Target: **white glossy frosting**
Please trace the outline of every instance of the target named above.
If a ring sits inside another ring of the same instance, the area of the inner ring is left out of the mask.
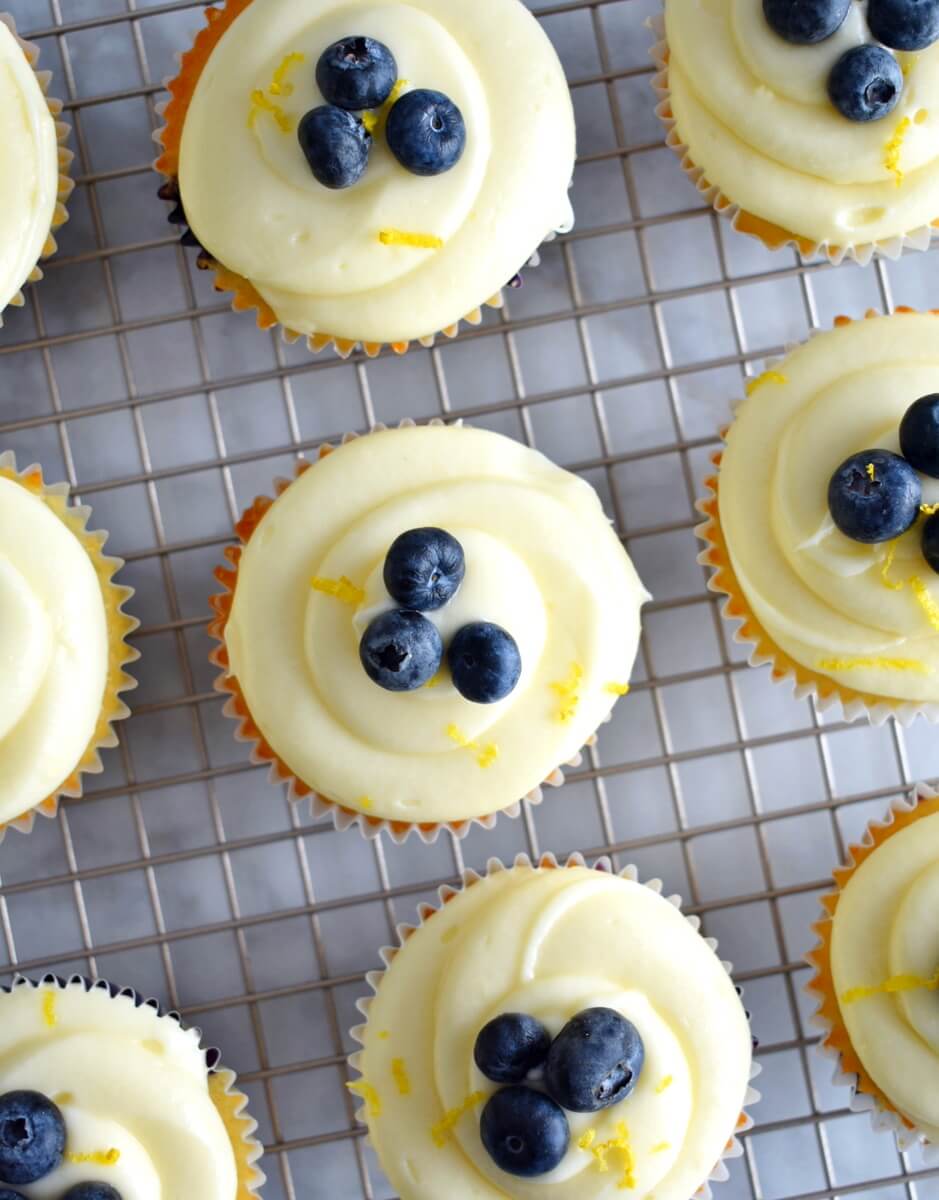
[[[58,790],[79,763],[93,737],[103,701],[108,671],[109,647],[106,614],[99,580],[87,550],[46,502],[15,480],[0,475],[0,823],[19,816]]]
[[[935,991],[924,987],[856,996],[844,995],[852,989],[878,988],[900,976],[932,981],[939,970],[939,812],[922,817],[884,841],[851,876],[840,895],[832,929],[831,958],[833,980],[851,1042],[869,1076],[901,1113],[921,1128],[932,1142],[939,1142],[939,1007]]]
[[[857,544],[834,528],[827,506],[827,489],[833,471],[850,455],[872,447],[898,451],[898,428],[905,411],[917,398],[939,390],[939,317],[926,314],[904,314],[847,324],[810,340],[787,357],[739,408],[729,432],[720,471],[719,496],[720,519],[735,574],[753,612],[772,640],[797,662],[854,690],[901,700],[939,702],[939,635],[912,581],[919,580],[929,603],[939,604],[939,579],[921,553],[921,520],[895,544],[894,560],[887,571],[888,546]],[[939,502],[939,482],[922,476],[925,503]]]
[[[125,996],[111,997],[106,990],[71,984],[65,989],[43,983],[39,988],[20,986],[0,997],[0,1091],[35,1090],[57,1101],[67,1127],[66,1161],[41,1181],[17,1188],[29,1200],[58,1200],[71,1187],[82,1181],[108,1182],[127,1200],[236,1200],[237,1170],[229,1135],[210,1095],[205,1059],[196,1030],[185,1031],[175,1022]],[[93,1155],[93,1161],[75,1161]]]
[[[447,1194],[475,1200],[550,1198],[557,1200],[622,1197],[625,1157],[612,1151],[604,1173],[591,1150],[578,1145],[589,1129],[594,1131],[593,1147],[616,1137],[621,1122],[626,1125],[634,1181],[627,1194],[659,1200],[687,1200],[712,1172],[734,1132],[744,1103],[751,1062],[751,1037],[744,1010],[719,959],[674,906],[652,890],[624,878],[584,868],[536,870],[520,866],[477,882],[428,919],[406,942],[383,977],[369,1011],[360,1066],[365,1080],[377,1092],[379,1116],[372,1101],[368,1129],[383,1166],[402,1200],[437,1200]],[[597,1114],[568,1114],[572,1144],[563,1162],[550,1174],[526,1181],[498,1170],[478,1137],[482,1100],[456,1121],[446,1139],[434,1138],[434,1127],[476,1092],[487,1098],[497,1088],[476,1069],[472,1053],[479,1029],[500,1013],[519,1010],[540,1019],[553,1035],[575,1014],[594,1005],[614,1008],[635,1024],[644,1042],[645,1062],[636,1088],[625,1101]],[[403,1096],[399,1082],[402,1064],[411,1087]]]
[[[550,232],[572,222],[567,190],[574,166],[575,140],[572,106],[561,66],[546,35],[519,0],[306,0],[254,0],[222,38],[201,75],[186,119],[180,155],[180,185],[187,218],[200,240],[220,263],[251,281],[285,326],[305,334],[325,333],[358,340],[394,343],[432,334],[456,322],[500,290]],[[375,137],[366,174],[356,186],[335,193],[316,182],[299,147],[295,130],[302,115],[324,101],[314,79],[316,63],[328,45],[348,35],[368,35],[390,46],[408,90],[426,87],[444,92],[461,108],[467,127],[466,151],[455,168],[435,178],[419,178],[398,165],[381,134]],[[378,233],[390,229],[435,236],[445,243],[437,250],[382,244]],[[288,118],[286,132],[268,112],[249,121],[252,90],[264,90]],[[270,96],[269,87],[281,63],[292,53],[305,57],[288,71],[289,95]]]
[[[827,80],[834,63],[852,46],[873,41],[865,20],[866,3],[853,3],[844,25],[832,38],[814,46],[793,46],[777,35],[765,20],[760,0],[666,0],[669,88],[679,136],[711,184],[748,212],[812,241],[844,247],[886,240],[925,226],[939,218],[939,43],[917,54],[897,55],[907,78],[898,107],[883,120],[855,123],[840,115],[827,96]],[[902,122],[908,119],[898,159],[903,184],[887,166],[887,148]]]
[[[608,714],[616,698],[606,685],[627,681],[635,656],[644,591],[592,488],[541,455],[505,437],[475,428],[436,426],[385,431],[354,440],[323,459],[294,482],[267,513],[243,553],[231,616],[225,632],[232,667],[263,736],[296,776],[328,798],[375,816],[408,822],[461,820],[498,811],[523,797],[575,754]],[[376,613],[392,605],[382,581],[383,560],[395,538],[410,528],[440,526],[462,541],[466,558],[466,579],[453,601],[432,616],[446,638],[474,619],[499,623],[517,639],[523,660],[523,675],[513,694],[495,705],[474,705],[458,695],[445,671],[435,686],[404,694],[384,691],[369,679],[359,661],[360,632]],[[350,605],[310,588],[311,578],[347,579],[366,593],[360,605]],[[581,669],[576,710],[566,722],[559,719],[562,700],[551,684],[569,680],[574,663]],[[452,724],[478,749],[461,748],[447,731]],[[493,745],[499,756],[482,767],[479,755]]]
[[[0,20],[0,311],[17,295],[40,257],[53,220],[58,186],[58,156],[55,124],[36,76],[17,40],[6,25]]]

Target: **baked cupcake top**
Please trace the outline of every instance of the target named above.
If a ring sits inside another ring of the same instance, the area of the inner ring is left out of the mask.
[[[233,673],[262,736],[293,774],[327,798],[370,816],[409,823],[458,821],[495,812],[518,801],[579,751],[626,688],[638,640],[642,586],[591,486],[523,445],[485,430],[438,426],[386,430],[352,440],[303,473],[268,510],[242,552],[231,613],[224,634]]]
[[[915,21],[883,13],[905,8],[882,0],[822,0],[798,6],[786,0],[730,0],[715,5],[694,0],[666,0],[669,90],[679,138],[708,179],[733,202],[752,214],[817,243],[841,247],[881,242],[928,226],[939,217],[939,10],[930,4],[906,5],[917,12]]]
[[[931,1142],[939,1142],[939,1016],[936,997],[939,975],[939,816],[931,803],[931,813],[890,834],[858,865],[839,894],[831,932],[831,964],[833,981],[843,1019],[853,1047],[869,1076],[901,1114],[920,1128]]]
[[[362,1096],[372,1142],[393,1185],[404,1200],[428,1200],[448,1193],[483,1198],[552,1196],[559,1200],[653,1194],[663,1200],[686,1200],[703,1184],[728,1147],[744,1107],[751,1067],[751,1038],[746,1016],[723,964],[674,904],[630,879],[583,867],[557,869],[520,866],[492,873],[453,897],[404,941],[377,982],[366,1026],[356,1032],[364,1048],[356,1063],[364,1077],[352,1089]]]
[[[751,384],[750,396],[737,410],[720,466],[719,497],[720,520],[735,575],[757,620],[771,638],[791,659],[856,691],[917,704],[939,702],[939,521],[931,513],[939,494],[939,418],[931,416],[939,407],[939,315],[906,313],[845,324],[810,340]]]
[[[39,82],[17,38],[4,22],[0,19],[0,198],[0,312],[17,295],[42,253],[54,216],[59,181],[58,150],[55,124]]]
[[[574,166],[575,136],[571,101],[561,66],[546,35],[520,0],[418,0],[412,3],[352,3],[347,0],[253,0],[226,31],[202,72],[184,123],[178,179],[186,217],[197,238],[217,261],[250,281],[286,327],[303,334],[322,333],[371,342],[400,342],[433,334],[455,323],[501,290],[551,232],[573,222],[567,193]],[[341,94],[346,66],[360,58],[375,69],[376,89],[351,98]],[[334,107],[321,124],[307,116],[328,102],[324,91],[350,108]],[[448,103],[421,104],[419,94],[436,93]],[[430,164],[421,155],[436,138]]]
[[[196,1030],[187,1030],[126,992],[113,996],[105,985],[90,989],[77,979],[64,987],[51,981],[36,985],[22,981],[0,996],[0,1127],[24,1119],[32,1136],[17,1149],[10,1149],[13,1138],[0,1138],[0,1180],[30,1200],[54,1200],[82,1181],[107,1183],[124,1200],[160,1200],[165,1197],[198,1197],[202,1200],[235,1200],[238,1189],[237,1166],[229,1134],[211,1095],[207,1061]]]

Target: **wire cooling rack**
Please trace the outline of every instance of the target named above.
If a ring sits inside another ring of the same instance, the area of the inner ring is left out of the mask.
[[[402,358],[314,358],[232,315],[176,241],[149,167],[162,81],[203,20],[199,0],[0,0],[40,45],[72,124],[78,184],[58,259],[0,333],[0,445],[70,481],[125,560],[140,628],[134,715],[83,800],[0,847],[0,969],[94,973],[159,997],[201,1026],[243,1079],[268,1150],[266,1199],[391,1197],[343,1089],[354,1003],[394,926],[463,868],[524,851],[610,853],[681,894],[735,964],[759,1035],[764,1099],[722,1196],[727,1200],[816,1200],[849,1193],[893,1200],[939,1197],[939,1172],[871,1133],[814,1049],[802,962],[819,898],[846,843],[914,780],[939,776],[939,743],[929,727],[870,729],[823,718],[749,667],[728,637],[695,559],[693,499],[744,375],[841,312],[939,303],[935,254],[861,268],[803,264],[735,235],[704,208],[665,147],[653,112],[646,22],[659,0],[532,3],[569,72],[580,125],[576,231],[549,246],[525,288],[475,330]],[[462,841],[399,847],[311,825],[235,745],[208,667],[207,597],[235,515],[301,454],[341,432],[405,418],[462,417],[534,444],[597,486],[651,592],[635,686],[579,772],[541,806]]]

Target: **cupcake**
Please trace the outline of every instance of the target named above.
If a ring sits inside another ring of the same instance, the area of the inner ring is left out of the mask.
[[[472,819],[490,824],[501,809],[516,815],[521,798],[540,799],[539,784],[562,782],[559,765],[573,761],[625,691],[638,642],[640,607],[648,597],[590,485],[517,442],[485,430],[438,425],[377,431],[322,450],[314,467],[304,463],[296,482],[280,486],[278,500],[258,499],[237,527],[241,545],[228,552],[232,566],[216,573],[226,591],[212,600],[218,617],[209,631],[222,643],[212,659],[224,671],[216,687],[232,696],[228,708],[259,760],[272,763],[274,779],[290,781],[293,797],[312,795],[315,814],[330,813],[341,828],[355,820],[372,837],[384,828],[400,839],[416,828],[429,840],[444,826],[463,834]]]
[[[202,1048],[200,1031],[183,1027],[176,1013],[163,1014],[156,1001],[143,1001],[135,992],[75,977],[66,982],[50,976],[35,984],[21,977],[0,994],[0,1195],[6,1200],[189,1200],[253,1200],[265,1178],[255,1164],[263,1151],[253,1135],[257,1124],[243,1113],[247,1099],[235,1089],[235,1075],[218,1064],[218,1051]]]
[[[606,860],[589,870],[577,856],[563,870],[549,857],[536,868],[522,858],[510,870],[493,861],[485,878],[469,873],[460,892],[441,891],[441,908],[424,907],[420,927],[399,929],[400,948],[383,952],[387,969],[368,978],[375,996],[359,1005],[368,1022],[352,1032],[363,1048],[351,1061],[362,1077],[349,1087],[365,1101],[360,1113],[383,1168],[401,1200],[435,1200],[447,1192],[480,1200],[615,1197],[624,1192],[670,1200],[708,1194],[707,1181],[727,1178],[723,1159],[741,1153],[734,1133],[751,1125],[743,1107],[759,1098],[751,1089],[752,1043],[746,1012],[713,943],[699,936],[697,919],[682,916],[677,898],[662,898],[659,884],[640,885],[633,869],[615,876]]]
[[[4,198],[0,213],[0,318],[7,305],[23,305],[22,286],[41,277],[37,261],[55,252],[56,244],[51,232],[68,218],[63,203],[73,186],[66,173],[73,156],[63,147],[68,135],[68,126],[56,120],[62,109],[61,103],[45,95],[52,75],[38,70],[39,49],[19,38],[12,18],[0,12],[0,174],[4,187]]]
[[[0,454],[0,696],[0,840],[9,825],[28,832],[36,813],[54,817],[60,796],[81,796],[83,772],[101,772],[100,749],[117,744],[112,724],[129,714],[119,694],[135,685],[124,668],[139,656],[124,641],[138,624],[121,609],[133,591],[113,582],[122,561],[104,555],[105,534],[87,530],[90,509],[69,504],[67,485],[45,485],[39,466],[18,472],[12,453]]]
[[[810,0],[737,0],[707,5],[698,0],[667,0],[654,55],[660,70],[654,81],[662,102],[657,110],[686,171],[716,210],[732,218],[738,231],[754,235],[772,250],[792,244],[805,256],[823,253],[836,262],[847,256],[866,263],[876,250],[895,258],[905,246],[926,249],[939,216],[939,9],[933,0]]]
[[[794,681],[797,697],[814,694],[822,709],[839,700],[848,719],[867,715],[878,724],[891,714],[908,723],[917,713],[939,718],[939,390],[939,315],[902,311],[890,318],[871,314],[861,323],[839,318],[833,331],[816,336],[750,384],[715,462],[720,473],[707,480],[708,496],[698,506],[708,519],[697,531],[707,547],[699,560],[712,568],[711,589],[727,596],[724,615],[742,624],[737,639],[754,644],[751,664],[771,663],[775,679]]]
[[[168,180],[160,194],[176,203],[170,220],[188,226],[184,241],[202,247],[201,264],[215,271],[217,289],[234,293],[233,307],[256,310],[260,327],[282,326],[288,338],[306,337],[313,351],[332,344],[345,356],[359,343],[372,355],[385,343],[402,353],[414,339],[429,343],[441,330],[451,336],[462,318],[478,324],[481,304],[501,305],[501,290],[553,232],[570,228],[573,220],[568,195],[576,153],[572,105],[561,65],[546,35],[521,0],[436,0],[351,7],[336,0],[227,0],[223,8],[205,12],[210,25],[200,33],[170,86],[157,168]]]
[[[819,1001],[818,1022],[824,1030],[821,1050],[836,1061],[835,1082],[852,1087],[851,1109],[870,1112],[875,1128],[893,1131],[902,1150],[923,1142],[930,1162],[939,1155],[939,1025],[935,992],[939,984],[939,794],[921,786],[910,802],[896,802],[883,823],[871,823],[860,844],[851,847],[846,865],[835,870],[836,889],[822,900],[826,916],[815,928],[821,941],[808,957],[816,972],[808,990]]]

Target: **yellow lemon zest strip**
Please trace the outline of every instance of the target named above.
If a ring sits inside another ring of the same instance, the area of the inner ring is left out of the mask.
[[[926,978],[913,974],[903,974],[894,976],[877,985],[869,986],[859,986],[846,990],[840,997],[841,1003],[850,1004],[874,995],[899,993],[923,989],[930,991],[939,990],[939,970],[933,976]]]
[[[310,582],[311,588],[315,591],[334,597],[343,603],[356,607],[363,603],[366,597],[365,592],[350,581],[345,575],[338,580],[321,577],[313,577]]]
[[[630,684],[624,683],[610,682],[604,685],[604,690],[609,693],[618,696],[626,696],[631,690]]]
[[[662,1094],[673,1082],[673,1075],[665,1075],[656,1088],[656,1094]]]
[[[474,1092],[466,1098],[460,1106],[446,1112],[440,1121],[433,1125],[430,1132],[435,1145],[440,1149],[445,1146],[450,1133],[465,1113],[469,1112],[472,1108],[481,1103],[486,1098],[482,1092]]]
[[[426,689],[431,689],[440,685],[444,677],[442,669],[435,675],[424,685]]]
[[[891,581],[888,576],[894,561],[899,539],[896,539],[887,544],[886,553],[880,572],[882,583],[891,590],[898,591],[903,589],[905,585],[902,581]]]
[[[112,1166],[117,1164],[121,1157],[120,1149],[112,1148],[106,1151],[96,1151],[85,1153],[67,1153],[65,1156],[68,1161],[75,1164],[94,1164],[100,1166]]]
[[[871,482],[876,482],[876,478],[875,467],[873,463],[867,463],[865,469],[868,476]]]
[[[817,665],[821,671],[836,672],[868,668],[911,672],[924,675],[931,675],[933,670],[920,660],[882,657],[856,657],[852,658],[844,658],[820,659]]]
[[[565,680],[554,682],[549,685],[552,691],[560,697],[561,703],[556,715],[556,719],[563,724],[569,723],[574,716],[581,699],[579,690],[584,674],[583,666],[576,662],[571,665],[569,676]]]
[[[346,1084],[347,1090],[363,1099],[365,1103],[368,1116],[375,1118],[380,1117],[382,1110],[381,1099],[375,1087],[363,1079]]]
[[[754,378],[748,380],[745,390],[748,397],[765,384],[772,383],[783,385],[788,382],[788,378],[782,373],[776,370],[768,370]]]
[[[927,586],[919,576],[912,576],[910,583],[917,600],[924,611],[930,624],[934,630],[939,631],[939,605],[929,592]]]
[[[371,810],[373,807],[373,803],[370,797],[366,796],[363,796],[358,799],[357,804],[362,810],[367,811]]]
[[[656,1154],[664,1152],[670,1149],[670,1143],[666,1142],[661,1142],[652,1147],[651,1152],[652,1154]]]
[[[404,88],[408,85],[408,81],[404,79],[398,79],[395,83],[384,104],[378,110],[371,110],[363,113],[361,119],[367,131],[374,137],[379,137],[383,132],[392,108],[399,98]]]
[[[56,992],[50,989],[45,992],[42,1003],[42,1014],[45,1025],[50,1028],[54,1028],[57,1024],[56,1005],[57,999]]]
[[[904,117],[899,123],[893,135],[886,145],[884,163],[886,170],[894,175],[898,187],[903,183],[904,173],[900,167],[901,151],[907,134],[912,126],[912,120],[908,117]]]
[[[411,1094],[411,1085],[404,1060],[401,1058],[394,1058],[391,1062],[391,1072],[400,1095],[407,1096]]]
[[[596,1129],[590,1128],[585,1131],[578,1141],[579,1148],[583,1150],[589,1150],[596,1139],[597,1135]]]
[[[617,1185],[618,1189],[631,1189],[636,1186],[635,1173],[635,1157],[629,1142],[629,1135],[626,1123],[620,1122],[616,1126],[616,1136],[593,1147],[592,1152],[600,1172],[605,1173],[609,1171],[608,1156],[613,1153],[619,1153],[623,1160],[623,1175]]]
[[[274,119],[282,132],[289,133],[292,127],[290,119],[280,106],[269,99],[261,89],[255,89],[251,94],[252,105],[249,115],[249,127],[253,128],[258,112],[268,112]]]
[[[387,1030],[383,1030],[378,1032],[377,1036],[379,1040],[388,1040],[390,1037],[390,1032]]]
[[[290,96],[294,90],[293,85],[285,81],[292,67],[305,61],[305,56],[301,53],[291,53],[284,58],[274,74],[269,89],[270,94],[278,96]]]
[[[497,745],[490,743],[483,747],[477,742],[468,738],[464,732],[456,725],[452,723],[446,727],[446,733],[449,739],[462,749],[478,752],[477,757],[477,762],[480,767],[485,769],[491,766],[499,756],[499,750]]]
[[[426,249],[441,249],[444,245],[444,241],[439,237],[435,235],[403,231],[391,228],[379,231],[379,241],[384,245],[398,245]]]
[[[931,516],[939,512],[939,503],[932,504],[922,504],[920,507],[920,513],[926,516]]]
[[[53,1096],[53,1100],[59,1107],[71,1104],[74,1100],[74,1094],[70,1092],[62,1092]]]
[[[361,116],[361,120],[367,132],[372,135],[377,127],[380,119],[378,113],[371,111],[364,111]]]

